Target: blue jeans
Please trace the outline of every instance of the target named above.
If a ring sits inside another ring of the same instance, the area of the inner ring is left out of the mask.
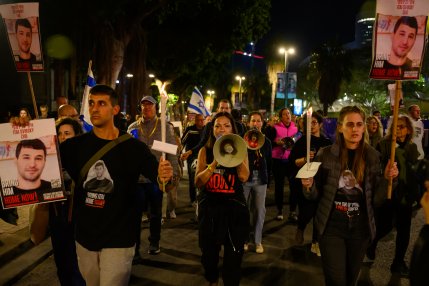
[[[151,183],[137,183],[137,193],[136,197],[138,209],[138,215],[137,228],[136,249],[136,253],[138,253],[140,246],[141,221],[143,214],[143,212],[149,209],[149,213],[150,219],[149,226],[150,234],[148,239],[151,244],[155,244],[159,243],[160,239],[161,230],[162,208],[162,203],[163,193],[159,188],[157,184]]]
[[[260,244],[262,240],[262,232],[266,213],[265,202],[267,186],[266,184],[261,184],[250,182],[246,182],[243,186],[244,195],[249,208],[249,212],[250,212],[252,216],[252,220],[251,227],[254,233],[254,240],[255,244]]]

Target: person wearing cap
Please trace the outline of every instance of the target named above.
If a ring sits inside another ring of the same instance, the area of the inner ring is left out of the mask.
[[[149,241],[150,243],[148,253],[154,255],[160,253],[160,248],[159,244],[161,231],[162,207],[163,192],[156,183],[144,177],[140,177],[138,185],[138,196],[137,200],[141,201],[139,212],[140,219],[137,223],[138,231],[138,236],[136,239],[136,248],[135,263],[140,262],[141,258],[139,254],[141,221],[143,214],[145,204],[149,206],[150,212],[150,230]],[[151,96],[147,95],[142,98],[140,102],[141,113],[142,117],[128,126],[128,132],[151,148],[155,139],[161,142],[161,121],[156,113],[157,101]],[[179,167],[177,157],[170,154],[166,154],[166,159],[172,163],[174,178],[177,178],[179,174]],[[166,124],[166,143],[177,145],[176,142],[173,128],[171,124]],[[159,160],[163,153],[151,149],[152,154]]]

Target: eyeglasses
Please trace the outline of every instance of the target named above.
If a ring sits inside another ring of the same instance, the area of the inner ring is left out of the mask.
[[[397,125],[397,129],[406,129],[409,128],[405,125]]]
[[[318,121],[311,121],[311,126],[315,126],[318,125]]]
[[[347,128],[351,129],[355,127],[358,128],[363,128],[364,124],[363,122],[348,122],[345,124]]]

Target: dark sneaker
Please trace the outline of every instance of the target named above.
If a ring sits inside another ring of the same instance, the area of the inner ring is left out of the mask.
[[[143,264],[143,258],[138,254],[136,254],[133,258],[132,265],[136,265]]]
[[[159,243],[151,243],[148,250],[148,253],[152,255],[156,255],[160,253],[160,250]]]
[[[371,246],[369,247],[368,248],[366,254],[367,258],[370,260],[375,260],[376,253],[375,252],[375,248]]]
[[[408,277],[409,275],[409,269],[404,261],[400,262],[393,262],[390,268],[391,272],[395,274],[398,274],[402,277]]]
[[[303,236],[304,234],[302,230],[298,229],[297,229],[295,237],[295,243],[298,245],[302,245],[304,241],[304,236]]]
[[[289,215],[288,220],[295,223],[299,220],[298,219],[297,214],[295,212],[291,212]]]

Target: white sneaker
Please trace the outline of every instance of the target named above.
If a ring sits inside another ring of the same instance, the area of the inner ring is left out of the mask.
[[[177,216],[176,215],[174,210],[172,210],[171,212],[170,210],[169,216],[170,214],[170,219],[176,219]]]
[[[311,248],[311,252],[315,254],[319,257],[321,257],[321,253],[320,250],[319,245],[316,241],[316,243],[312,243]]]
[[[259,254],[262,254],[264,252],[264,248],[263,248],[262,244],[256,244],[256,247],[255,252]]]
[[[143,223],[148,222],[149,219],[148,218],[147,214],[143,214],[142,219],[142,221]]]

